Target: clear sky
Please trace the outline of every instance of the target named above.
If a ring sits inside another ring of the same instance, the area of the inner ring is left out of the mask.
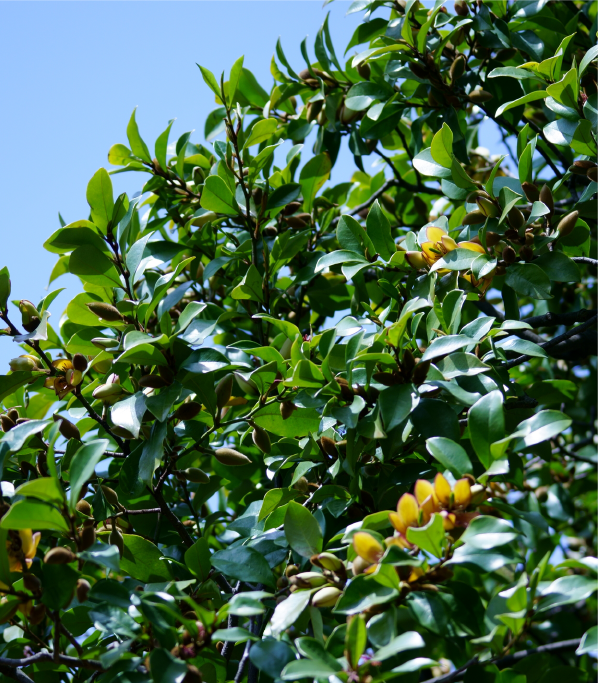
[[[7,264],[11,273],[13,299],[30,299],[36,304],[44,295],[56,256],[42,249],[43,242],[58,226],[58,211],[68,223],[88,216],[85,194],[87,182],[98,168],[107,165],[107,150],[116,142],[126,143],[126,126],[134,106],[138,106],[137,118],[142,135],[150,147],[171,118],[177,118],[170,140],[191,129],[198,132],[191,138],[202,140],[205,117],[216,105],[195,64],[200,63],[218,75],[245,54],[245,64],[268,91],[271,87],[270,62],[279,35],[290,63],[298,70],[304,67],[299,45],[306,35],[313,60],[313,40],[328,10],[331,14],[330,27],[337,54],[342,54],[363,14],[345,15],[350,3],[338,0],[323,8],[321,0],[208,0],[197,2],[0,2],[0,18],[4,27],[0,50],[0,80],[4,104],[0,110],[0,126],[4,161],[0,168],[0,183],[3,208],[1,229],[0,268]],[[55,328],[67,302],[80,288],[74,275],[60,277],[50,288],[67,287],[50,308]],[[130,173],[113,176],[115,193],[139,191],[143,175]],[[8,371],[7,361],[20,351],[9,338],[0,338],[0,375]],[[333,180],[347,180],[354,167],[348,151],[337,163]]]

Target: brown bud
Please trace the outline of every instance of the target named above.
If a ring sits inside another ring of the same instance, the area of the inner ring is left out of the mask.
[[[465,17],[469,14],[469,9],[467,3],[463,0],[457,0],[454,4],[454,9],[456,14],[460,16]]]
[[[187,664],[187,671],[181,683],[203,683],[203,680],[201,672],[197,667],[191,664]]]
[[[452,84],[453,83],[458,80],[463,74],[465,72],[466,62],[464,55],[459,54],[452,63],[449,72]]]
[[[177,409],[174,414],[175,419],[178,419],[183,421],[192,419],[198,415],[201,410],[201,404],[197,402],[192,401],[181,404]]]
[[[396,375],[386,372],[375,372],[372,376],[374,381],[385,386],[393,386],[402,382]]]
[[[306,108],[306,119],[308,123],[315,121],[322,108],[324,101],[322,100],[318,100],[314,102],[308,102]]]
[[[598,182],[598,167],[594,165],[594,167],[588,169],[587,172],[587,176],[590,180],[594,182]]]
[[[406,349],[403,354],[401,365],[403,373],[406,378],[410,377],[416,364],[413,354],[410,349]]]
[[[14,407],[7,412],[7,416],[16,424],[20,418],[18,412]]]
[[[479,196],[475,199],[480,211],[484,216],[493,218],[500,216],[500,210],[498,206],[491,200]]]
[[[370,65],[362,61],[357,67],[357,71],[360,76],[365,80],[369,80],[371,75],[371,69]]]
[[[58,565],[67,564],[73,562],[76,558],[73,552],[67,547],[60,546],[51,549],[47,552],[44,558],[44,563]]]
[[[290,203],[283,209],[282,213],[285,217],[286,216],[290,215],[296,212],[301,206],[301,202],[299,202],[295,201]]]
[[[255,425],[253,431],[252,436],[252,440],[259,450],[266,454],[270,453],[271,449],[271,443],[270,438],[267,432],[259,426]]]
[[[462,221],[463,225],[472,225],[484,223],[486,219],[486,217],[480,210],[476,210],[469,213],[464,217]]]
[[[156,374],[150,374],[142,376],[139,380],[139,386],[146,388],[159,389],[164,387],[168,385],[168,384],[160,375]]]
[[[39,603],[30,608],[28,616],[28,620],[31,625],[37,625],[41,623],[44,619],[46,615],[46,607],[43,603]]]
[[[295,230],[299,230],[306,227],[307,223],[303,217],[303,213],[298,215],[288,216],[284,219],[290,227]]]
[[[158,372],[161,378],[169,385],[174,381],[174,373],[169,367],[160,365],[162,366],[158,366]]]
[[[28,573],[23,576],[23,581],[25,589],[35,594],[39,593],[41,590],[41,582],[34,574]]]
[[[496,54],[496,59],[501,62],[505,62],[510,60],[517,54],[517,50],[514,48],[505,48],[499,50]]]
[[[88,365],[88,361],[84,355],[80,353],[75,353],[72,359],[72,362],[74,369],[83,372],[87,369]]]
[[[119,502],[117,493],[111,488],[105,485],[102,485],[101,488],[105,498],[110,505],[117,507],[119,507]]]
[[[546,205],[550,212],[550,214],[554,214],[554,200],[551,188],[546,184],[542,188],[539,195],[540,201]]]
[[[309,482],[305,476],[302,476],[294,483],[293,488],[305,494],[309,493]]]
[[[299,570],[297,566],[293,564],[291,564],[286,567],[285,571],[285,575],[288,579],[289,578],[298,574]]]
[[[428,79],[429,76],[428,71],[426,68],[415,62],[410,62],[409,67],[412,73],[417,77],[421,79]]]
[[[289,581],[287,577],[286,576],[282,576],[277,579],[276,585],[278,590],[282,590],[288,587],[289,583]]]
[[[78,511],[87,516],[91,516],[91,507],[88,501],[84,499],[82,499],[77,502],[76,506],[75,506]]]
[[[266,237],[276,237],[278,234],[278,229],[274,226],[265,226],[262,231],[262,235]]]
[[[560,236],[564,237],[571,233],[575,227],[577,220],[579,216],[579,211],[576,210],[568,214],[561,219],[557,227],[557,229],[560,234]]]
[[[88,594],[91,588],[90,584],[86,579],[80,578],[77,583],[76,591],[77,599],[80,603],[84,603],[87,599]]]
[[[334,439],[324,436],[322,436],[319,442],[322,449],[328,456],[335,458],[338,456],[338,453]]]
[[[92,302],[85,305],[90,309],[90,311],[100,318],[109,322],[116,322],[122,320],[122,316],[116,307],[106,303],[100,302]]]
[[[218,383],[215,390],[218,408],[222,409],[227,404],[231,397],[233,384],[233,375],[229,373],[222,378]]]
[[[532,203],[540,200],[540,193],[536,185],[527,181],[525,181],[521,184],[528,201]]]
[[[96,541],[96,532],[94,527],[93,520],[85,520],[91,522],[90,524],[84,524],[83,528],[80,535],[79,546],[80,550],[85,550],[92,546]]]
[[[118,549],[120,557],[122,558],[124,551],[124,542],[122,534],[118,528],[116,524],[113,524],[109,537],[109,545],[115,545]]]
[[[79,430],[75,424],[64,418],[58,415],[54,415],[53,418],[55,422],[59,422],[59,430],[61,434],[66,440],[73,439],[81,440],[81,436]]]
[[[200,469],[195,467],[192,467],[182,471],[187,480],[193,483],[209,483],[210,479],[209,475],[204,472]]]
[[[8,415],[0,415],[0,423],[3,432],[7,432],[9,431],[15,426],[15,422],[8,417]]]
[[[490,231],[486,233],[486,245],[490,248],[496,245],[501,240],[501,236],[497,233]]]
[[[290,401],[284,401],[280,403],[280,412],[283,419],[284,420],[288,419],[296,409],[296,406]]]
[[[471,102],[478,103],[484,103],[492,99],[493,99],[493,95],[485,90],[475,90],[469,93],[469,98]]]
[[[518,230],[525,224],[525,219],[522,213],[517,207],[513,207],[508,213],[507,218],[509,223],[513,229]]]
[[[513,248],[508,246],[503,249],[502,255],[502,259],[508,264],[514,263],[516,260],[516,254]]]
[[[246,456],[231,448],[225,447],[216,450],[214,453],[215,458],[222,464],[228,466],[242,466],[250,464],[252,461]]]
[[[396,204],[395,200],[391,195],[387,193],[383,193],[380,197],[381,202],[384,207],[389,213],[394,214],[396,210]]]
[[[519,253],[520,258],[521,258],[526,261],[530,261],[533,258],[534,252],[532,248],[528,246],[523,246]]]

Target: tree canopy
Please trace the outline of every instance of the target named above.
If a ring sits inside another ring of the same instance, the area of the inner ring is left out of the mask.
[[[305,64],[290,64],[279,40],[270,66],[274,82],[266,90],[239,58],[221,77],[201,65],[197,85],[215,104],[200,139],[188,132],[171,142],[172,120],[150,150],[133,111],[125,136],[87,185],[88,216],[57,229],[43,245],[58,257],[49,282],[71,272],[83,283],[60,317],[49,318],[57,288],[36,304],[11,289],[9,268],[0,269],[1,344],[21,346],[0,380],[2,501],[0,511],[0,681],[135,683],[379,682],[588,683],[596,678],[596,407],[596,3],[507,0],[423,4],[415,0],[356,0],[348,9],[364,16],[344,51],[332,43],[327,17],[312,44],[300,44]],[[111,174],[137,172],[139,193],[114,197]],[[489,125],[500,131],[504,156],[484,147]],[[339,149],[348,145],[356,169],[338,168]],[[179,93],[167,93],[175,112]]]

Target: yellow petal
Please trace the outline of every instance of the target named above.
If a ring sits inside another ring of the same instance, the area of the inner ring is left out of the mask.
[[[447,252],[456,249],[458,245],[454,239],[447,235],[444,235],[441,239],[442,245],[443,245]]]
[[[448,531],[454,528],[456,524],[456,516],[453,512],[442,512],[444,530]]]
[[[435,478],[434,487],[436,495],[441,505],[446,508],[450,507],[451,488],[448,482],[444,476],[440,473],[438,473]]]
[[[394,512],[389,512],[389,518],[392,525],[399,534],[406,535],[406,528],[402,521],[400,516]]]
[[[60,371],[65,371],[73,368],[72,362],[68,359],[58,359],[52,362],[53,367]]]
[[[457,247],[464,249],[475,251],[484,254],[486,253],[482,245],[474,242],[465,241],[465,242],[458,243]]]
[[[46,388],[50,388],[50,389],[54,388],[56,379],[55,377],[48,377],[44,382],[45,389]]]
[[[419,508],[416,498],[412,494],[406,493],[400,499],[398,503],[397,510],[403,524],[406,527],[418,526]]]
[[[428,498],[434,495],[434,489],[432,483],[427,480],[418,479],[415,484],[414,490],[414,494],[419,505],[421,505]]]
[[[32,559],[36,556],[37,548],[41,539],[41,532],[37,532],[33,534],[32,539],[33,544],[31,550],[31,554],[27,556]]]
[[[453,490],[454,494],[454,503],[455,507],[464,509],[468,507],[471,501],[471,487],[468,479],[464,478],[456,482]]]
[[[21,540],[21,544],[22,551],[27,558],[32,549],[35,553],[36,544],[34,547],[33,534],[31,529],[22,529],[18,531],[18,533]]]
[[[357,532],[353,537],[353,543],[355,551],[361,558],[373,564],[377,562],[383,554],[384,550],[381,544],[372,536],[365,532]]]
[[[429,242],[425,242],[422,246],[422,251],[425,259],[431,264],[440,259],[442,255],[439,251],[435,243]]]
[[[412,570],[408,580],[408,582],[412,582],[416,581],[424,575],[424,573],[421,567],[414,567]]]
[[[439,227],[435,226],[431,226],[426,229],[426,237],[428,241],[435,243],[441,241],[443,237],[447,235],[446,231]]]

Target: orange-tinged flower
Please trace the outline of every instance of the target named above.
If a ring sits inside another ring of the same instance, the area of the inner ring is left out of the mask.
[[[57,370],[59,374],[55,376],[48,377],[45,382],[45,387],[53,389],[59,399],[63,398],[75,388],[82,380],[82,373],[74,368],[72,362],[68,359],[58,359],[52,362],[52,366]]]
[[[434,492],[436,496],[440,507],[442,511],[444,527],[447,531],[453,528],[460,522],[464,522],[466,518],[460,519],[460,513],[468,507],[471,502],[471,488],[469,480],[465,478],[456,481],[453,489],[442,474],[438,473],[435,478],[434,483]]]
[[[23,572],[23,560],[27,567],[30,567],[36,554],[37,549],[41,536],[40,532],[33,533],[31,529],[21,529],[21,530],[9,532],[9,537],[6,543],[7,551],[9,559],[9,565],[10,571]]]

